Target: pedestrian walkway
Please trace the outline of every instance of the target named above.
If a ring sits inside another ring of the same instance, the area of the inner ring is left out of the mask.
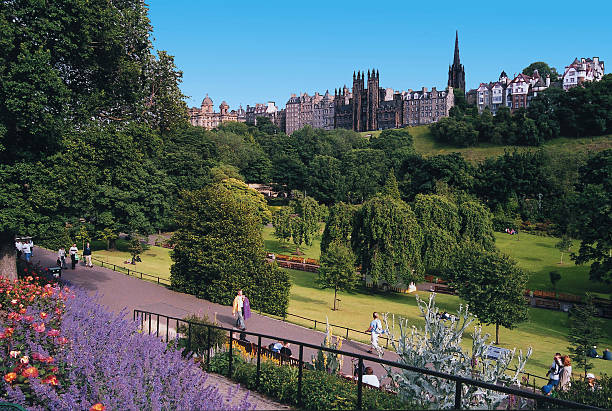
[[[190,314],[207,314],[210,319],[215,318],[223,327],[233,327],[235,323],[232,313],[232,307],[220,305],[196,298],[195,296],[170,290],[162,286],[125,275],[115,271],[97,266],[89,268],[79,264],[75,270],[68,269],[62,271],[62,278],[94,295],[98,295],[101,303],[117,313],[125,309],[125,315],[131,319],[135,308],[136,309],[182,318]],[[262,315],[253,312],[252,316],[247,323],[247,331],[256,332],[319,345],[323,342],[325,333],[317,331]],[[38,247],[32,262],[43,267],[55,266],[56,253]],[[343,341],[342,349],[346,351],[370,356],[366,351],[370,348],[365,344],[354,341]],[[366,362],[366,366],[372,366],[376,374],[380,376],[387,373],[380,365]],[[343,365],[343,373],[352,374],[352,363],[346,358]],[[304,348],[304,361],[310,361],[311,357],[316,354],[315,350]],[[386,352],[385,359],[396,360],[398,356],[392,352]],[[263,341],[267,344],[272,341]]]

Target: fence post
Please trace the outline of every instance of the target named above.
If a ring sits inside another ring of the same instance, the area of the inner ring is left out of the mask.
[[[127,273],[128,277],[130,274],[130,270],[131,269],[127,268]]]
[[[299,357],[298,381],[297,396],[297,405],[299,406],[301,403],[302,392],[303,360],[303,346],[304,345],[300,344]]]
[[[462,388],[462,384],[460,381],[456,381],[455,403],[454,408],[457,409],[461,409],[461,404]]]
[[[149,329],[148,334],[151,335],[151,324],[152,318],[151,320],[152,313],[149,313],[148,316],[148,321]]]
[[[160,317],[158,313],[157,315],[157,322],[156,337],[157,339],[159,336],[159,317]]]
[[[166,343],[170,342],[169,341],[169,317],[166,317],[167,321],[166,322]]]
[[[228,378],[232,379],[231,378],[232,372],[233,352],[233,332],[234,331],[230,330],[229,349],[229,353],[228,372]]]
[[[259,389],[260,381],[260,377],[261,361],[260,363],[261,357],[261,336],[258,336],[257,358],[257,362],[256,379],[256,385]]]
[[[191,322],[188,322],[188,347],[187,351],[188,353],[191,352],[191,337],[192,339],[191,332]]]
[[[348,342],[349,338],[349,330],[350,329],[346,328],[346,339]]]
[[[314,320],[314,330],[318,329],[317,328],[317,320]]]
[[[211,329],[210,324],[207,328],[207,353],[206,366],[207,372],[209,369],[210,360],[211,350]]]
[[[360,410],[362,409],[362,392],[363,386],[362,388],[363,378],[363,358],[360,357],[358,363],[358,379],[357,381],[358,387],[357,386],[358,391],[357,400],[357,409]]]

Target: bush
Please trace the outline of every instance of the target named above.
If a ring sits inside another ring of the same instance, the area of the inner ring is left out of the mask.
[[[204,326],[199,326],[195,324],[191,324],[191,341],[188,336],[189,327],[186,323],[181,323],[178,328],[178,333],[185,337],[179,338],[177,346],[182,350],[189,348],[190,351],[200,356],[207,352],[209,347],[208,340],[208,327]],[[210,330],[210,348],[220,347],[227,342],[227,337],[225,331],[220,329],[212,328]],[[204,314],[200,316],[193,314],[184,318],[185,321],[208,325],[220,325],[209,320],[208,316]]]
[[[612,409],[612,378],[605,374],[595,381],[595,389],[593,390],[589,386],[587,381],[583,378],[573,381],[568,391],[560,391],[559,396],[560,398],[605,409]]]
[[[281,402],[293,405],[297,405],[297,393],[298,371],[296,367],[279,365],[276,360],[262,359],[261,365],[260,383],[257,387],[256,374],[256,365],[253,358],[245,360],[243,348],[234,348],[234,353],[232,371],[232,378],[243,386],[251,390],[256,390]],[[303,369],[302,404],[303,409],[324,410],[355,409],[357,404],[357,388],[356,384],[326,372]],[[363,388],[363,409],[414,409],[414,404],[401,401],[397,395],[374,389]],[[227,375],[228,367],[228,352],[216,354],[211,360],[209,371]]]

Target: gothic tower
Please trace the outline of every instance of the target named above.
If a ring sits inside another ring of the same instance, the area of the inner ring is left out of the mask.
[[[377,113],[379,105],[379,73],[372,68],[372,72],[368,71],[367,92],[367,103],[366,126],[363,131],[370,131],[378,129],[377,122]]]
[[[353,102],[352,106],[353,116],[352,114],[353,122],[353,130],[357,131],[361,131],[364,126],[362,119],[362,108],[364,103],[363,99],[364,83],[364,74],[358,71],[357,76],[353,75],[353,85],[352,98]]]
[[[448,86],[455,89],[460,88],[465,94],[465,77],[464,66],[460,62],[459,50],[458,41],[458,33],[456,30],[456,36],[454,54],[454,58],[452,66],[449,66],[448,81]]]

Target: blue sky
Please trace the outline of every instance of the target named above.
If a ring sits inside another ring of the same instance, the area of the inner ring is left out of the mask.
[[[154,46],[175,56],[176,65],[184,72],[182,87],[189,106],[199,106],[207,92],[217,107],[223,99],[233,108],[259,102],[274,101],[283,108],[291,93],[325,91],[346,85],[351,88],[353,70],[379,69],[381,86],[401,90],[437,87],[444,88],[447,82],[448,65],[452,62],[455,30],[459,31],[461,62],[465,65],[467,88],[475,88],[479,83],[496,79],[503,68],[510,76],[534,61],[545,61],[560,71],[576,57],[599,57],[607,63],[612,57],[612,2],[604,1],[577,2],[561,1],[512,2],[494,1],[412,1],[408,0],[328,1],[245,1],[147,0],[154,31]]]

